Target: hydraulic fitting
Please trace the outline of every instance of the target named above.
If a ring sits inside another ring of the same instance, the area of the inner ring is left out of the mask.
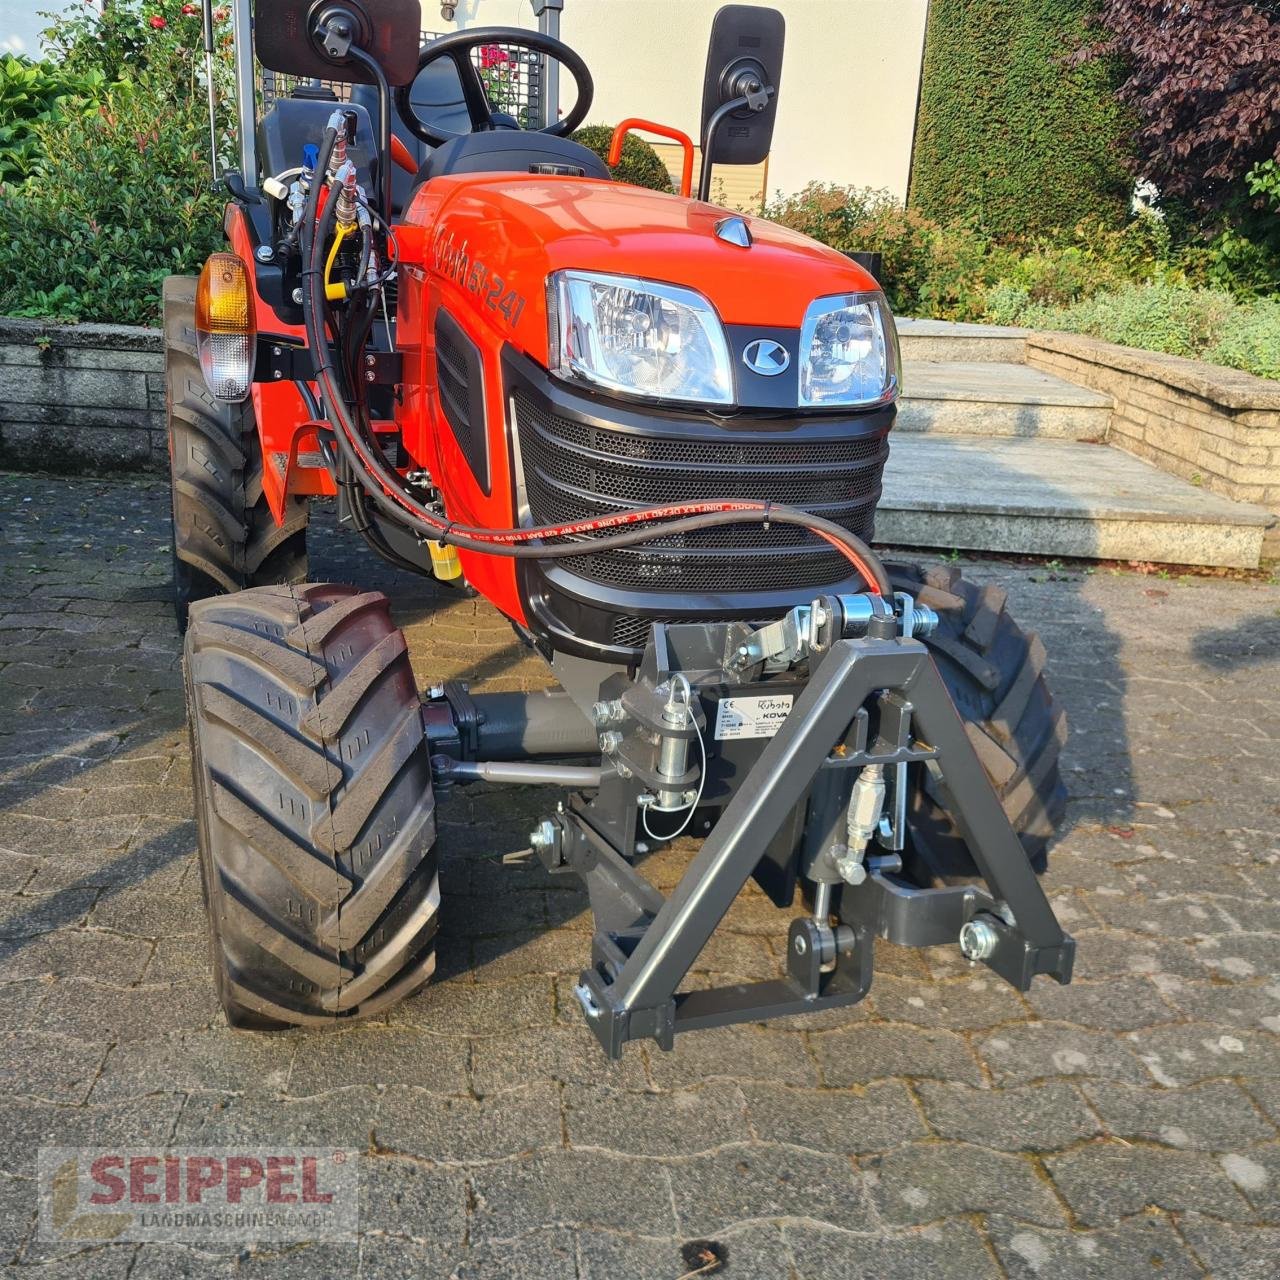
[[[691,802],[686,796],[684,788],[676,784],[682,779],[688,768],[689,738],[674,734],[663,734],[656,771],[660,778],[671,785],[659,788],[654,809],[660,812],[670,812],[687,808]],[[686,730],[691,722],[691,690],[687,677],[677,674],[671,680],[668,697],[662,712],[662,721],[676,730]]]
[[[868,764],[861,769],[850,798],[847,823],[847,845],[832,848],[831,861],[843,880],[850,885],[859,885],[867,877],[863,862],[868,844],[878,828],[884,805],[886,790],[882,764]]]
[[[346,160],[336,173],[335,180],[341,183],[341,187],[336,198],[335,219],[337,226],[349,230],[357,225],[359,208],[357,198],[357,171],[355,165]]]

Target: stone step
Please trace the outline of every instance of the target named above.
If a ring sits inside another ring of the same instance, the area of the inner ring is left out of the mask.
[[[899,405],[897,429],[904,432],[1088,440],[1105,438],[1113,402],[1108,395],[1022,364],[981,361],[904,361],[904,395]]]
[[[1026,329],[983,324],[959,323],[936,320],[901,318],[896,321],[904,360],[920,362],[955,361],[1021,363],[1025,357],[1025,340],[1031,331]]]
[[[899,434],[894,432],[876,528],[877,541],[885,544],[1256,569],[1259,562],[1264,528],[1277,518],[1262,507],[1228,500],[1179,479],[1109,446],[1054,440]]]

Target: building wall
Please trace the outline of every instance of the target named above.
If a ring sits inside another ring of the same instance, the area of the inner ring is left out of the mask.
[[[773,0],[788,21],[783,80],[767,180],[769,192],[794,192],[813,180],[889,189],[902,199],[906,194],[928,0]],[[595,102],[588,122],[610,124],[633,114],[676,125],[697,139],[703,73],[712,19],[724,0],[564,0],[562,38],[584,56],[595,78]],[[528,0],[461,0],[453,24],[442,23],[436,0],[423,0],[424,28],[441,30],[474,25],[537,25]]]

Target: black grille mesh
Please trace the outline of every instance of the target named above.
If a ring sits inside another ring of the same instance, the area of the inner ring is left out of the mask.
[[[716,439],[710,426],[697,437],[639,436],[575,421],[554,414],[520,390],[515,403],[527,499],[535,524],[593,517],[626,509],[701,499],[756,498],[800,507],[833,520],[863,538],[870,538],[888,446],[886,436],[854,436],[841,440],[806,440],[801,431],[760,440]],[[721,591],[806,589],[829,585],[849,577],[848,561],[803,530],[792,526],[743,524],[657,538],[641,547],[573,558],[572,571],[597,582],[627,588],[664,591]]]

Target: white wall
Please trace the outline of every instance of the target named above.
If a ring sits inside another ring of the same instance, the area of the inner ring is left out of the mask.
[[[773,0],[788,22],[783,77],[768,178],[769,191],[795,192],[812,180],[886,188],[905,198],[908,175],[928,0]],[[677,126],[697,139],[704,66],[712,19],[723,0],[565,0],[561,36],[586,59],[595,79],[595,103],[588,122],[611,123],[636,114]],[[537,25],[528,0],[460,0],[454,24],[442,23],[437,0],[423,0],[425,29],[483,25]]]
[[[42,13],[74,8],[83,8],[83,0],[36,0],[35,4],[28,0],[0,0],[0,53],[10,52],[35,57],[41,56],[39,33],[49,25],[49,19]]]

